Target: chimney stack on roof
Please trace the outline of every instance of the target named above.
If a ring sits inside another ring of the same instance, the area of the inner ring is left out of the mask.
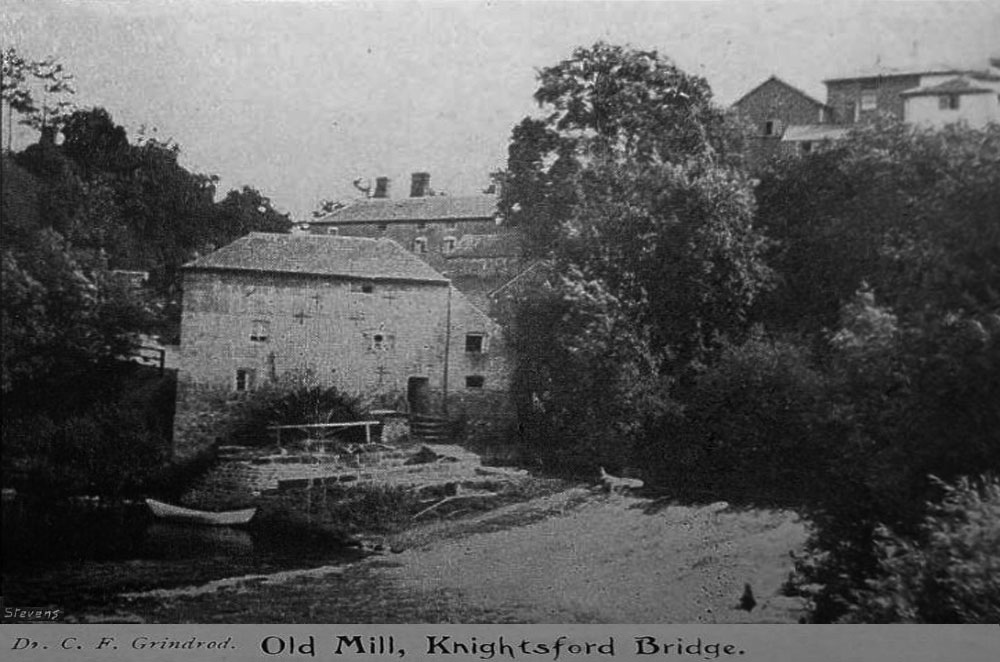
[[[424,197],[428,195],[430,191],[430,173],[422,172],[412,173],[410,197]]]
[[[372,197],[379,199],[389,198],[390,178],[382,176],[384,177],[377,177],[375,181],[375,190]]]

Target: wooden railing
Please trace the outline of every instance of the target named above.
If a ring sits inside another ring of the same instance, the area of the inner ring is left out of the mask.
[[[285,425],[273,426],[269,426],[267,429],[275,432],[277,445],[281,448],[281,442],[282,430],[298,430],[308,432],[314,430],[322,432],[325,431],[337,431],[353,427],[365,427],[365,434],[366,444],[371,444],[371,426],[381,424],[381,421],[357,421],[353,422],[330,423],[320,424]]]

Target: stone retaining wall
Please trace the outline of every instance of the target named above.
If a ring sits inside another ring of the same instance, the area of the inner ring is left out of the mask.
[[[260,497],[274,497],[277,493],[302,490],[326,491],[352,488],[363,485],[385,485],[405,487],[433,486],[472,480],[478,476],[479,456],[457,446],[447,445],[396,447],[380,445],[382,449],[356,453],[316,453],[270,454],[254,449],[223,449],[218,464],[181,497],[185,506],[208,509],[234,508],[257,502]],[[441,458],[436,461],[413,464],[415,456],[430,447]]]
[[[265,491],[278,489],[281,483],[332,479],[336,482],[350,482],[359,480],[363,468],[402,462],[406,456],[391,452],[370,452],[349,455],[333,454],[294,454],[264,455],[242,459],[235,459],[222,456],[218,464],[182,497],[183,503],[188,506],[211,508],[250,502]]]

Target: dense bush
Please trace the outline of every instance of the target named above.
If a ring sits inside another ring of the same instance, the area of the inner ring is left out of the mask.
[[[795,157],[775,163],[762,177],[757,190],[757,223],[771,239],[767,261],[780,275],[780,285],[761,300],[756,315],[771,328],[793,328],[817,333],[836,324],[839,311],[863,280],[868,282],[901,317],[961,310],[981,314],[1000,309],[1000,235],[996,221],[1000,214],[1000,123],[978,130],[957,124],[938,130],[918,130],[895,120],[873,125],[860,125],[842,142],[804,158]]]
[[[355,421],[362,420],[364,410],[359,399],[342,393],[333,386],[321,386],[310,372],[287,374],[276,381],[267,383],[253,392],[234,409],[230,437],[227,441],[231,443],[253,445],[270,443],[274,438],[266,428],[277,425],[297,425]],[[363,430],[347,433],[343,437],[356,441],[363,440]]]
[[[71,415],[59,421],[43,413],[5,423],[3,436],[5,477],[16,481],[20,478],[21,488],[52,498],[74,494],[98,495],[116,498],[139,493],[145,484],[160,471],[169,451],[167,441],[150,427],[142,414],[119,403],[97,404],[88,411]]]
[[[46,390],[75,380],[128,354],[135,343],[134,334],[149,316],[140,298],[112,278],[100,259],[84,251],[76,250],[58,233],[50,229],[10,232],[5,218],[2,234],[3,247],[0,277],[0,327],[3,337],[0,385],[5,397],[19,390],[35,388]]]
[[[599,280],[589,280],[577,271],[565,278],[555,277],[551,283],[520,304],[515,321],[513,345],[521,358],[515,371],[513,390],[525,455],[542,461],[547,468],[559,472],[595,472],[598,464],[617,469],[630,462],[634,443],[641,438],[667,407],[657,362],[649,350],[648,340],[624,312],[620,303]]]
[[[966,478],[953,485],[942,484],[945,493],[942,502],[930,505],[930,511],[916,537],[900,534],[883,527],[879,527],[875,540],[877,567],[875,574],[855,595],[855,599],[842,621],[864,623],[1000,623],[1000,480],[981,479],[978,487]]]
[[[906,324],[875,302],[870,292],[860,292],[845,309],[840,330],[833,335],[830,372],[837,385],[832,400],[839,409],[846,432],[834,455],[821,469],[837,480],[828,482],[829,489],[817,493],[811,517],[816,526],[807,555],[799,562],[794,583],[806,589],[815,602],[814,618],[822,623],[838,619],[857,608],[859,592],[882,573],[882,550],[876,541],[883,526],[919,542],[927,503],[942,499],[942,487],[930,479],[931,473],[949,481],[987,471],[1000,471],[1000,448],[996,435],[1000,423],[1000,321],[993,317],[957,314]]]
[[[907,602],[914,589],[901,583],[891,589],[886,578],[907,568],[943,565],[920,554],[939,555],[926,530],[927,504],[946,498],[941,485],[929,479],[931,473],[948,482],[1000,469],[1000,270],[1000,124],[977,130],[958,124],[938,130],[920,129],[889,120],[856,127],[848,138],[805,158],[790,158],[773,164],[757,188],[758,222],[772,240],[767,260],[780,276],[778,288],[760,301],[754,317],[772,330],[795,331],[807,339],[829,384],[829,403],[837,422],[830,455],[817,457],[817,468],[826,475],[810,504],[814,533],[792,583],[814,600],[813,620],[975,620],[977,612],[935,611]],[[899,566],[887,570],[886,535],[910,545],[910,552],[896,559]],[[870,597],[872,582],[882,582],[878,599]],[[947,507],[966,508],[957,501]]]
[[[809,351],[789,341],[769,339],[758,329],[743,345],[726,347],[717,363],[705,370],[683,394],[684,414],[667,417],[658,436],[647,441],[645,467],[656,482],[672,485],[704,488],[721,485],[758,493],[765,491],[803,497],[814,490],[825,462],[832,454],[831,439],[838,428],[828,401],[830,388],[825,376],[813,367]]]
[[[863,290],[845,309],[840,330],[832,337],[831,373],[838,383],[838,399],[849,412],[853,443],[840,452],[858,475],[865,469],[864,479],[876,486],[883,507],[893,506],[893,517],[915,524],[923,515],[922,503],[934,492],[928,477],[931,473],[948,480],[1000,467],[1000,445],[996,444],[1000,418],[1000,317],[955,313],[907,322],[898,320],[890,310],[876,305],[871,293]]]

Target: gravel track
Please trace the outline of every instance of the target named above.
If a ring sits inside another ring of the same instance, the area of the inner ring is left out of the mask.
[[[424,525],[381,541],[389,551],[350,565],[230,583],[216,591],[181,591],[119,601],[115,614],[152,622],[481,623],[795,623],[803,611],[799,601],[778,595],[792,564],[789,552],[800,548],[806,537],[806,526],[791,510],[733,509],[723,502],[691,506],[618,495],[607,495],[578,487],[474,516]],[[746,583],[751,584],[757,604],[751,612],[736,608]]]

